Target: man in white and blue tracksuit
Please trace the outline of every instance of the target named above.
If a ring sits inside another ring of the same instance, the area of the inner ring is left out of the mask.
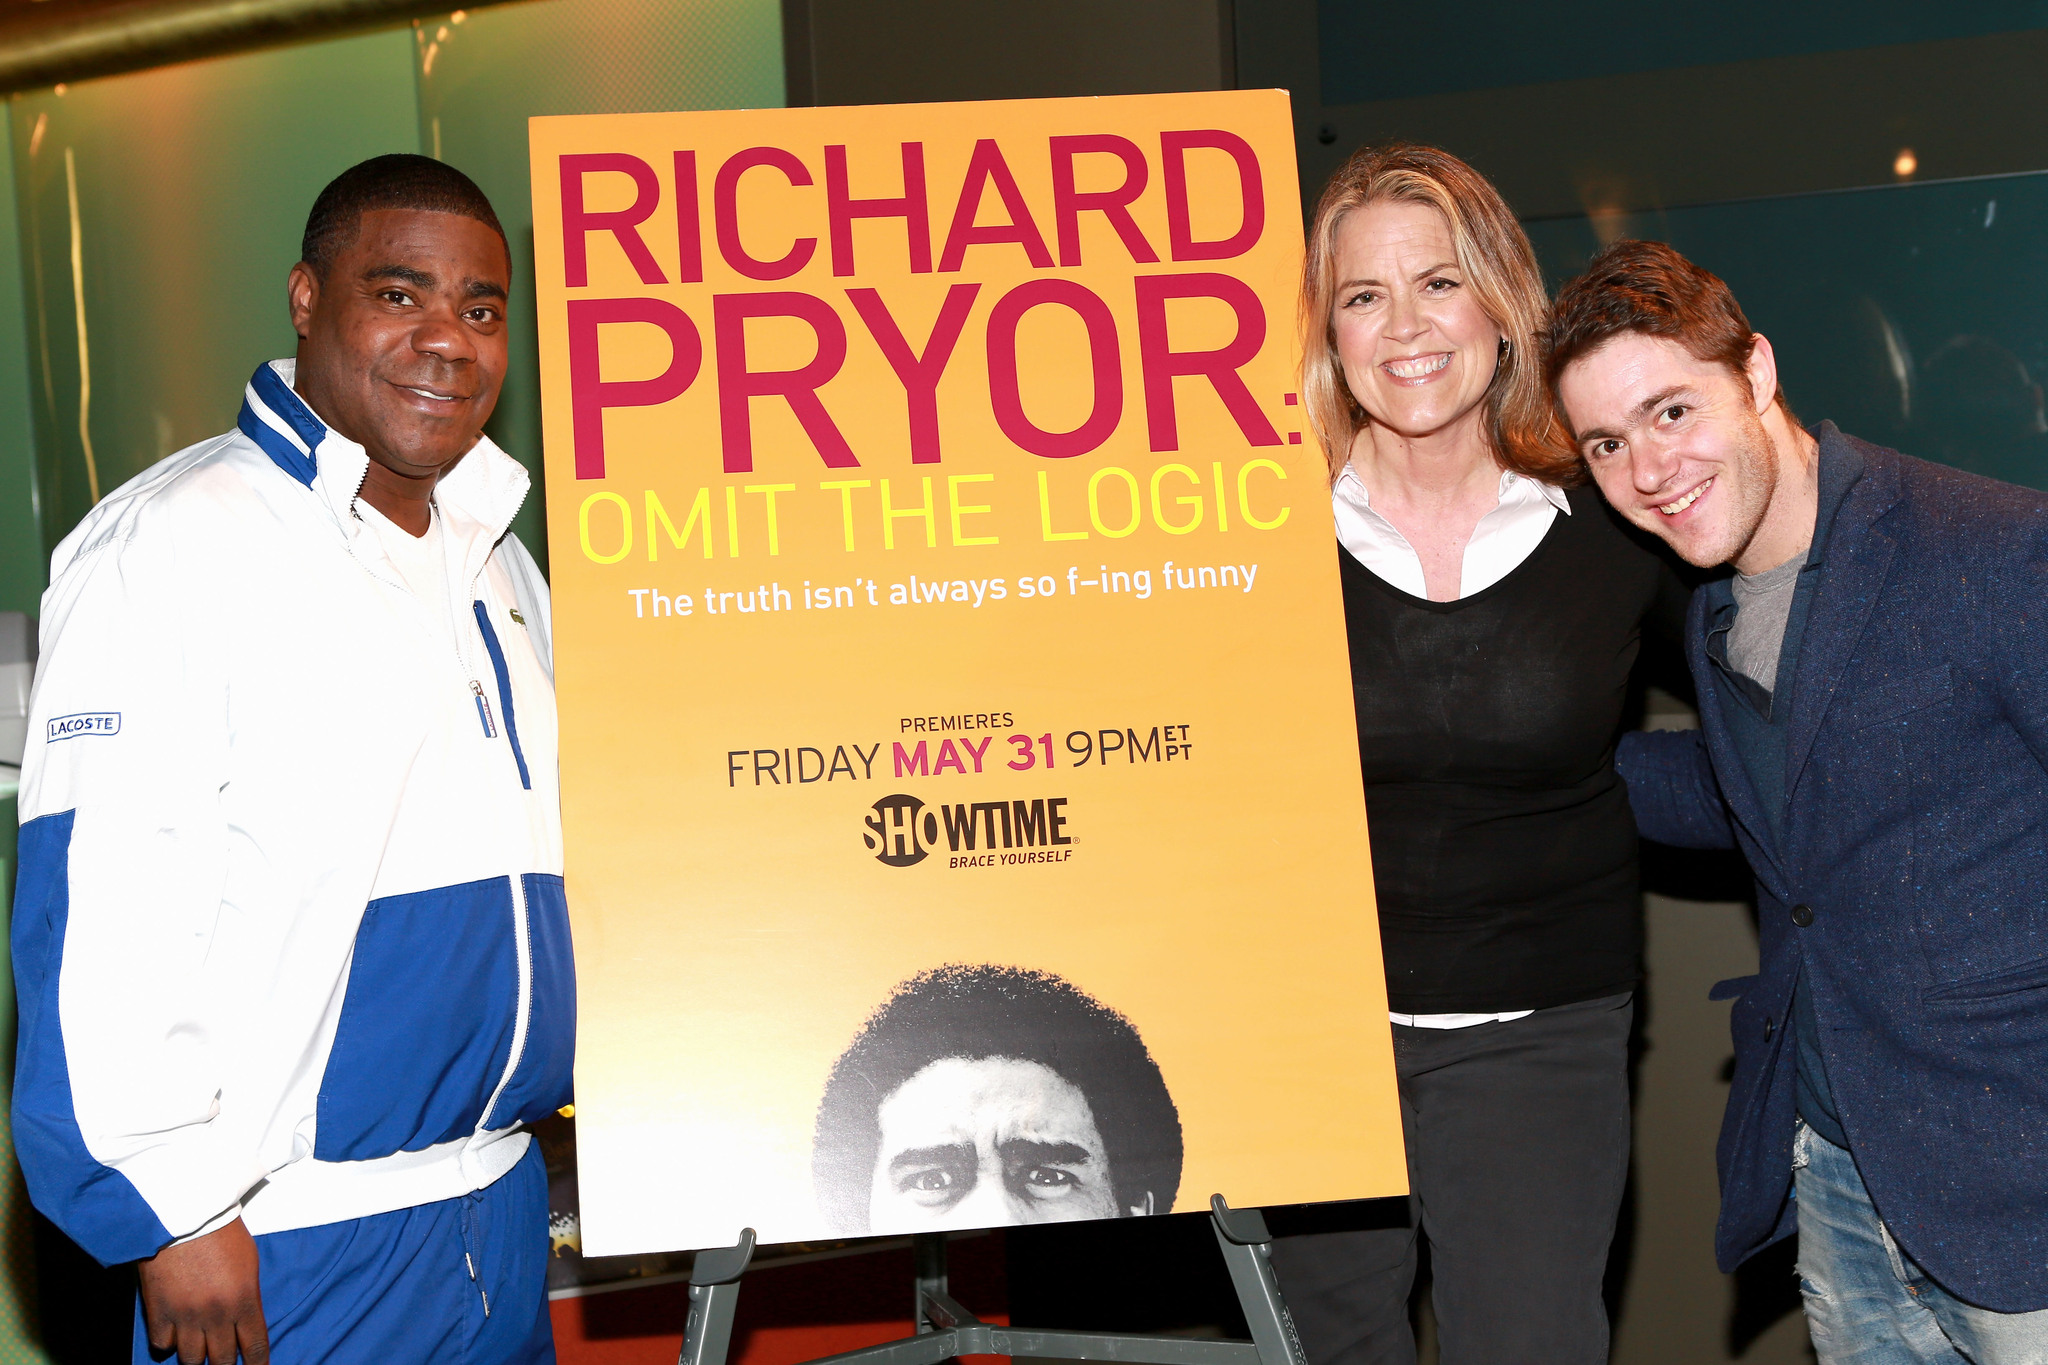
[[[575,1000],[562,878],[547,586],[508,526],[529,490],[527,472],[480,434],[505,374],[509,254],[490,204],[465,176],[425,157],[382,157],[345,172],[317,200],[287,291],[299,352],[255,371],[235,429],[163,460],[100,502],[54,553],[21,799],[20,869],[12,936],[21,1018],[13,1130],[34,1203],[102,1263],[140,1263],[135,1358],[217,1362],[552,1362],[546,1300],[547,1210],[540,1150],[521,1127],[569,1103]]]

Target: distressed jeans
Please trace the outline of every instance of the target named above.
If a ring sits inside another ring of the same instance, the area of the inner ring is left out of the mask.
[[[1831,1144],[1802,1123],[1796,1139],[1794,1160],[1799,1230],[1798,1270],[1810,1335],[1821,1365],[2048,1365],[2048,1310],[2014,1314],[1998,1313],[1962,1302],[1934,1282],[1896,1243],[1876,1211],[1849,1151]]]

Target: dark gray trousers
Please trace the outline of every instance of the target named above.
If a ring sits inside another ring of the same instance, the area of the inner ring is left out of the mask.
[[[1442,1365],[1606,1365],[1610,1339],[1601,1286],[1628,1165],[1630,1121],[1626,1066],[1634,997],[1627,994],[1540,1011],[1520,1020],[1449,1031],[1392,1026],[1412,1194],[1406,1202],[1381,1201],[1300,1211],[1305,1219],[1275,1218],[1276,1231],[1341,1210],[1337,1229],[1277,1236],[1272,1258],[1311,1365],[1413,1365],[1416,1355],[1407,1307],[1419,1260],[1418,1231],[1429,1243]]]

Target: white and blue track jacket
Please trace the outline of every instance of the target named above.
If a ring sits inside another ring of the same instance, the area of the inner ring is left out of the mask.
[[[414,596],[353,508],[369,462],[363,448],[327,428],[291,390],[291,361],[257,370],[235,430],[165,459],[104,499],[54,552],[22,781],[20,867],[11,934],[21,1017],[12,1128],[34,1204],[103,1263],[125,1262],[241,1217],[256,1235],[375,1214],[466,1194],[509,1171],[531,1141],[519,1128],[569,1102],[575,991],[563,892],[547,586],[507,526],[529,489],[526,471],[484,439],[443,478],[437,492],[458,616],[454,651]]]

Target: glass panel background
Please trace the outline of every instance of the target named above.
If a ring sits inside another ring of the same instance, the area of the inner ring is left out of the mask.
[[[1726,280],[1757,330],[1773,340],[1788,403],[1808,423],[1825,418],[1864,439],[2028,487],[2048,489],[2048,426],[2040,378],[2048,371],[2048,174],[2037,173],[1716,204],[1639,214],[1559,219],[1527,225],[1552,289],[1581,268],[1602,242],[1626,236],[1663,239]]]
[[[438,155],[472,175],[492,198],[514,248],[513,364],[490,434],[537,477],[514,528],[545,566],[525,124],[530,114],[781,105],[783,99],[780,9],[772,0],[541,0],[430,19],[406,28],[176,66],[16,95],[7,104],[20,247],[19,302],[0,284],[0,440],[10,505],[33,488],[42,544],[27,554],[0,553],[4,605],[33,611],[47,553],[95,501],[160,457],[231,428],[247,377],[260,362],[293,352],[283,289],[313,197],[334,174],[369,156],[398,151]],[[25,371],[35,456],[21,466],[28,433],[8,404]],[[25,363],[8,364],[12,347],[26,344]],[[0,253],[17,224],[0,225]]]
[[[1367,4],[1359,0],[1319,0],[1317,7],[1323,103],[1337,105],[1507,86],[2009,32],[2048,25],[2048,4],[2038,0],[1980,0],[1964,5],[1929,5],[1920,0],[1718,0],[1714,3],[1644,4],[1637,0],[1580,0],[1569,6],[1530,4],[1523,0],[1465,0],[1452,27],[1436,7]]]

